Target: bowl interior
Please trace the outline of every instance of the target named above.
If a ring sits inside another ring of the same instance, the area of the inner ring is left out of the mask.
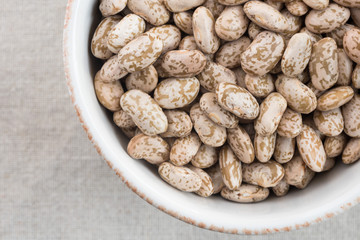
[[[92,56],[89,48],[92,35],[101,18],[99,13],[97,0],[73,0],[69,2],[67,23],[65,29],[64,39],[65,65],[68,75],[68,84],[76,107],[81,117],[91,139],[111,166],[122,176],[127,184],[141,196],[156,206],[174,216],[193,224],[214,230],[242,233],[264,233],[268,232],[294,229],[314,223],[331,216],[356,203],[360,196],[360,163],[355,163],[349,167],[337,162],[335,169],[328,173],[318,174],[309,186],[304,190],[293,190],[286,196],[281,198],[271,197],[266,201],[254,204],[239,204],[230,202],[216,196],[205,199],[194,194],[184,193],[172,188],[160,179],[155,168],[144,161],[131,159],[126,153],[127,139],[112,122],[112,117],[97,101],[93,86],[93,78],[101,63]]]

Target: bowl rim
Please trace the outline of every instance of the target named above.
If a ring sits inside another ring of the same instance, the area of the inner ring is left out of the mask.
[[[331,208],[329,211],[323,213],[322,215],[302,223],[290,225],[286,227],[278,228],[266,228],[261,230],[245,228],[231,229],[213,225],[207,225],[201,222],[198,222],[188,216],[183,215],[176,211],[169,209],[162,205],[150,196],[148,196],[141,191],[141,186],[137,186],[131,179],[126,178],[120,169],[115,168],[111,160],[106,157],[99,143],[93,136],[93,129],[90,129],[89,124],[90,119],[83,115],[84,110],[84,106],[78,103],[76,99],[80,98],[74,88],[74,84],[75,80],[73,76],[75,75],[76,69],[71,67],[73,64],[71,48],[71,41],[69,41],[73,28],[73,24],[75,15],[74,10],[75,3],[80,0],[68,0],[66,8],[66,13],[64,22],[63,37],[63,60],[66,82],[72,103],[74,107],[79,120],[89,139],[99,154],[105,161],[111,169],[113,169],[120,178],[130,189],[144,200],[158,209],[180,220],[201,228],[223,233],[240,234],[250,235],[267,234],[281,232],[287,232],[307,227],[316,223],[319,223],[341,213],[350,208],[356,205],[360,202],[360,197],[359,195],[347,202]]]

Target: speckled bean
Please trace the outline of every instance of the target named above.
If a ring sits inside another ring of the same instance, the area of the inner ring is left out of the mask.
[[[218,160],[218,151],[216,148],[203,144],[198,151],[193,159],[191,160],[191,164],[196,167],[201,168],[208,168],[214,165]]]
[[[201,186],[199,190],[195,191],[196,194],[203,197],[207,197],[211,196],[214,192],[214,185],[210,176],[203,170],[199,168],[193,166],[189,166],[189,169],[196,173],[200,178],[202,182]]]
[[[132,128],[136,127],[136,125],[132,119],[130,115],[129,115],[124,111],[122,109],[114,113],[113,116],[113,120],[116,125],[121,128]]]
[[[337,157],[340,156],[344,149],[347,143],[347,136],[343,133],[340,134],[340,135],[332,137],[326,137],[325,141],[324,142],[324,148],[327,156],[331,158]]]
[[[337,81],[339,76],[338,63],[338,56],[336,42],[331,38],[327,37],[317,42],[313,46],[311,57],[309,64],[309,68],[310,72],[311,80],[315,88],[316,88],[322,91],[326,90],[332,87]]]
[[[209,118],[215,123],[223,127],[228,128],[233,128],[237,126],[238,122],[239,122],[237,117],[224,109],[218,104],[215,93],[204,93],[200,100],[200,107],[201,109],[207,116]]]
[[[301,133],[296,137],[298,149],[301,156],[304,161],[309,168],[315,172],[320,172],[323,170],[326,159],[326,155],[324,147],[322,142],[320,138],[316,133],[314,129],[305,124],[304,123]]]
[[[182,12],[174,13],[173,17],[175,25],[181,30],[187,34],[193,34],[192,21],[192,13],[188,11],[184,12]]]
[[[122,95],[120,102],[122,108],[126,113],[130,115],[135,123],[139,128],[142,132],[150,136],[166,132],[168,126],[168,122],[166,116],[160,107],[151,96],[139,90],[131,90]]]
[[[137,37],[145,31],[145,21],[140,17],[135,14],[129,14],[124,17],[121,21],[112,28],[108,35],[107,45],[110,51],[111,51],[116,54],[117,53],[129,42]]]
[[[210,120],[200,108],[200,106],[197,102],[191,109],[190,112],[190,116],[193,122],[195,131],[197,132],[202,142],[207,145],[214,147],[218,147],[222,146],[225,142],[227,137],[226,129],[216,124]]]
[[[168,162],[164,162],[159,166],[158,171],[161,178],[166,182],[172,186],[182,191],[189,192],[193,192],[197,191],[201,188],[202,182],[201,178],[194,172],[188,168],[184,167],[179,167],[175,166]]]
[[[285,177],[284,178],[287,183],[300,189],[304,189],[308,185],[315,175],[315,172],[310,169],[305,163],[301,157],[301,156],[297,155],[289,162],[284,164],[285,173]]]
[[[215,53],[219,49],[220,45],[220,40],[216,34],[215,29],[215,20],[210,10],[205,7],[201,6],[196,9],[193,15],[192,22],[193,32],[196,42],[199,47],[204,53],[211,54]]]
[[[360,158],[360,138],[351,138],[349,142],[347,144],[342,155],[342,162],[346,164],[350,164],[355,162],[359,160]]]
[[[241,58],[240,60],[241,55],[246,49],[250,44],[251,40],[247,37],[241,37],[240,39],[230,42],[223,44],[221,48],[217,51],[215,58],[216,63],[228,68],[232,68],[239,67],[241,64]]]
[[[337,87],[330,90],[321,95],[318,100],[318,104],[317,109],[321,111],[328,111],[342,106],[348,102],[352,99],[354,95],[354,91],[351,87],[347,86],[340,86],[342,87]]]
[[[290,161],[293,157],[295,152],[295,138],[291,138],[283,137],[278,134],[277,135],[275,147],[274,154],[273,156],[275,160],[281,164],[283,164]]]
[[[226,187],[222,189],[221,194],[222,197],[228,200],[241,203],[248,203],[259,202],[265,200],[269,195],[269,189],[260,187],[261,186],[256,186],[248,184],[243,184],[239,189],[235,190],[231,190],[227,188]]]
[[[203,4],[206,0],[185,0],[181,1],[175,0],[162,0],[167,9],[172,12],[181,12],[186,11],[199,6]]]
[[[238,5],[236,6],[229,6],[225,8],[217,19],[215,25],[215,30],[217,35],[222,39],[226,41],[233,41],[238,39],[246,32],[249,21],[244,12],[242,6]]]
[[[274,194],[278,197],[280,197],[285,196],[288,192],[290,188],[289,184],[286,182],[284,178],[275,186],[273,188],[272,186],[272,190]]]
[[[351,137],[360,137],[360,95],[356,94],[351,100],[351,101],[346,104],[342,107],[342,111],[344,119],[344,130],[347,135]]]
[[[277,91],[287,100],[288,106],[297,112],[306,114],[310,113],[316,109],[317,104],[317,100],[315,95],[306,85],[301,82],[296,78],[292,78],[281,76],[276,80],[275,84]]]
[[[188,105],[193,102],[196,98],[199,92],[200,88],[200,84],[196,77],[190,78],[169,78],[164,80],[159,83],[154,92],[154,100],[158,103],[160,107],[167,109],[172,109],[181,108]]]
[[[256,133],[255,135],[254,142],[254,147],[256,159],[261,162],[263,163],[268,162],[271,158],[274,152],[275,148],[276,137],[276,133],[275,133],[271,135],[263,136]]]
[[[183,166],[189,163],[194,157],[198,151],[201,145],[201,142],[199,138],[196,133],[191,133],[191,134],[185,137],[180,138],[176,139],[172,147],[171,146],[170,157],[170,161],[176,166]]]
[[[251,120],[256,118],[259,114],[259,105],[255,98],[245,89],[231,83],[221,82],[223,83],[218,84],[216,90],[216,96],[219,104],[226,110],[231,112],[237,116],[244,119],[249,119]]]
[[[201,86],[208,90],[209,91],[213,92],[215,91],[218,84],[222,82],[235,83],[236,83],[236,77],[233,71],[219,64],[215,63],[211,61],[208,61],[205,68],[203,70],[197,77],[199,79]]]
[[[321,10],[316,10],[314,9],[309,12],[305,19],[306,28],[315,33],[326,33],[330,32],[339,27],[345,24],[348,20],[350,16],[350,10],[335,3],[331,3],[325,8]],[[320,1],[308,0],[303,0],[305,3],[310,2],[316,3]],[[325,0],[323,1],[329,1]]]
[[[246,89],[253,95],[256,97],[263,98],[267,97],[269,94],[275,90],[275,87],[273,78],[271,74],[266,74],[262,76],[253,75],[249,74],[246,74],[244,81]]]
[[[346,53],[352,60],[358,64],[360,64],[360,30],[356,28],[355,28],[346,32],[343,39],[343,43],[344,49]]]
[[[237,189],[241,186],[242,180],[242,165],[230,147],[226,145],[226,146],[222,147],[219,154],[219,163],[222,175],[222,178],[224,183],[228,188],[232,190]]]
[[[342,114],[340,108],[335,108],[335,109],[323,112],[316,110],[314,113],[313,117],[315,124],[319,131],[325,135],[330,137],[339,135],[343,130],[344,128],[344,122]]]
[[[263,163],[255,162],[251,164],[243,164],[242,169],[243,181],[250,184],[257,185],[263,187],[273,187],[277,185],[282,179],[283,178],[285,173],[284,169],[281,164],[278,163],[274,161],[268,161],[270,162]]]
[[[129,90],[136,89],[141,90],[146,93],[149,93],[153,91],[156,87],[158,83],[158,74],[154,66],[150,64],[150,66],[140,71],[132,73],[127,77],[125,83],[127,90]]]
[[[268,31],[264,31],[258,34],[254,40],[249,46],[241,55],[241,61],[242,67],[244,71],[250,74],[257,75],[261,76],[267,73],[274,68],[281,58],[285,49],[285,45],[283,37],[281,35]]]
[[[162,2],[162,0],[146,0],[148,1],[140,0],[128,0],[128,2],[127,7],[134,13],[140,16],[146,20],[146,21],[155,26],[163,25],[164,24],[169,21],[170,17],[170,13]]]
[[[161,137],[157,136],[148,136],[144,134],[139,134],[132,138],[128,144],[127,149],[128,154],[133,158],[138,159],[143,159],[147,161],[152,164],[160,164],[168,160],[169,160],[169,156],[170,148],[166,141],[164,141]]]
[[[165,110],[164,113],[166,116],[168,120],[168,128],[166,132],[161,134],[161,137],[169,138],[170,137],[183,137],[188,136],[191,132],[193,125],[190,117],[185,111],[175,110]]]
[[[175,50],[167,52],[163,55],[157,68],[159,76],[163,77],[193,77],[197,75],[202,72],[206,65],[207,60],[203,53],[197,50]]]
[[[255,158],[255,154],[254,147],[249,135],[245,130],[245,129],[239,126],[235,127],[237,128],[227,129],[228,138],[227,141],[230,146],[240,161],[248,164],[253,162]]]
[[[222,175],[221,171],[220,166],[221,165],[217,164],[205,170],[208,174],[212,180],[214,187],[214,193],[212,194],[218,194],[222,189],[225,185],[222,179]]]
[[[254,124],[255,129],[257,133],[264,136],[268,136],[274,134],[277,129],[280,121],[287,107],[287,102],[285,98],[281,94],[277,93],[272,93],[260,104],[260,113]]]

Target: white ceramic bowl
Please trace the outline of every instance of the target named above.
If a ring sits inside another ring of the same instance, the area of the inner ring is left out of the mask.
[[[360,201],[360,164],[356,163],[350,166],[339,164],[329,173],[318,175],[305,190],[293,190],[286,196],[281,198],[271,197],[264,202],[253,204],[239,204],[227,201],[219,197],[202,198],[194,194],[181,192],[171,187],[160,179],[155,168],[141,160],[134,160],[128,156],[126,152],[127,140],[112,122],[111,117],[100,105],[96,98],[93,87],[93,78],[98,67],[89,50],[90,40],[94,30],[100,18],[98,11],[98,0],[69,0],[65,22],[64,37],[64,60],[67,83],[72,100],[83,127],[99,153],[109,165],[133,191],[149,203],[161,210],[179,219],[200,227],[222,232],[242,234],[262,234],[283,231],[288,231],[311,225],[333,216],[356,204]]]

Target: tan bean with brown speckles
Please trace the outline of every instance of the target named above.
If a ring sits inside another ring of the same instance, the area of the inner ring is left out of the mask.
[[[346,53],[352,60],[358,64],[360,64],[360,30],[356,28],[355,28],[346,32],[343,39],[343,43],[344,49]]]
[[[326,90],[330,88],[335,85],[337,81],[339,76],[338,63],[338,56],[336,43],[333,39],[329,38],[324,38],[313,45],[311,57],[309,64],[309,68],[310,72],[311,80],[315,88],[316,88],[322,91]]]
[[[120,12],[125,8],[127,4],[127,0],[101,0],[99,7],[99,9],[104,17],[107,17],[118,14]]]
[[[199,47],[204,53],[211,54],[215,53],[219,49],[220,45],[220,40],[216,34],[215,29],[215,20],[210,10],[205,7],[201,6],[196,9],[193,15],[192,22],[193,32],[196,42]]]
[[[288,192],[290,188],[289,184],[286,182],[284,178],[275,186],[273,188],[272,186],[272,190],[274,194],[278,197],[280,197],[285,196]]]
[[[268,161],[270,162],[263,163],[255,162],[251,164],[243,164],[242,168],[243,180],[244,182],[263,187],[273,187],[277,185],[282,179],[284,176],[285,172],[283,167],[278,163],[274,161]]]
[[[288,106],[297,112],[307,114],[315,110],[317,105],[317,100],[315,94],[305,85],[296,78],[292,78],[281,76],[276,80],[275,84],[277,91],[287,100]]]
[[[352,99],[354,95],[354,91],[351,87],[347,86],[340,86],[342,87],[337,87],[330,90],[321,95],[318,100],[318,104],[317,109],[321,111],[328,111],[342,106],[348,102]]]
[[[128,154],[133,158],[138,159],[143,159],[147,161],[152,164],[159,164],[169,160],[170,148],[166,141],[164,141],[161,137],[157,136],[148,136],[144,134],[139,134],[132,138],[128,144],[127,149]]]
[[[192,21],[192,13],[188,11],[184,12],[182,12],[174,13],[173,16],[174,22],[177,27],[184,32],[188,34],[193,34]]]
[[[241,55],[241,61],[242,67],[244,71],[250,74],[257,75],[261,76],[271,71],[276,65],[280,60],[282,56],[285,49],[285,45],[283,37],[280,35],[272,32],[264,31],[258,34],[254,40],[249,46]]]
[[[256,186],[248,184],[243,184],[239,189],[235,190],[231,190],[226,187],[222,189],[221,194],[222,197],[228,200],[241,203],[248,203],[259,202],[265,200],[269,195],[269,189],[260,187],[261,186]]]
[[[177,139],[174,143],[171,149],[170,154],[170,160],[174,165],[179,166],[183,166],[189,163],[194,157],[198,151],[201,145],[201,142],[199,138],[196,133],[191,133],[190,135],[180,138]]]
[[[300,32],[301,33],[305,33],[309,35],[311,40],[313,44],[317,42],[323,38],[322,35],[314,33],[310,31],[305,27],[301,29]]]
[[[231,112],[237,116],[244,119],[249,119],[251,120],[256,118],[259,114],[259,106],[256,100],[247,90],[236,85],[231,83],[221,82],[223,83],[218,84],[216,90],[216,96],[219,104],[226,110]]]
[[[183,137],[188,136],[191,132],[193,125],[190,117],[186,112],[178,110],[165,110],[164,113],[166,116],[168,120],[168,128],[166,132],[161,134],[161,137],[169,138],[170,137]]]
[[[295,16],[302,16],[306,14],[308,12],[309,8],[302,0],[295,0],[290,2],[289,2],[285,4],[286,7],[289,12]]]
[[[230,147],[226,145],[226,146],[222,147],[219,154],[219,163],[222,175],[222,177],[223,181],[226,186],[227,187],[232,190],[238,189],[241,185],[242,181],[242,165]]]
[[[241,58],[240,60],[241,55],[246,49],[250,44],[251,40],[247,37],[241,37],[240,39],[230,42],[223,44],[219,50],[217,52],[215,58],[216,63],[228,68],[232,68],[239,67],[241,64]]]
[[[271,74],[266,74],[262,76],[252,75],[247,73],[244,80],[246,89],[253,95],[256,97],[263,98],[267,97],[269,94],[275,90],[275,87],[273,78]]]
[[[256,24],[265,29],[276,32],[285,32],[288,28],[289,26],[287,20],[278,10],[263,2],[257,1],[248,1],[244,6],[244,11],[249,19],[255,23]]]
[[[355,95],[351,100],[351,101],[346,104],[342,107],[342,111],[344,119],[344,130],[347,135],[351,137],[360,137],[360,96],[359,94],[355,94]]]
[[[333,38],[336,42],[338,47],[343,47],[343,38],[346,32],[354,28],[355,28],[355,26],[350,24],[345,24],[341,26],[326,34],[327,37],[329,37]]]
[[[360,64],[357,64],[353,71],[352,76],[352,86],[357,89],[360,89]]]
[[[93,36],[91,43],[91,51],[93,55],[97,58],[102,59],[109,59],[113,54],[109,49],[107,45],[108,37],[108,35],[112,28],[121,20],[121,16],[114,16],[106,18],[98,25],[98,26]]]
[[[254,23],[255,22],[250,22],[249,26],[248,27],[248,33],[249,37],[251,40],[255,39],[257,35],[263,31],[264,31],[264,29]]]
[[[102,81],[106,82],[110,82],[119,80],[127,75],[128,73],[126,70],[122,69],[121,65],[119,62],[118,57],[119,56],[115,55],[113,56],[105,62],[101,69],[99,73],[102,80]]]
[[[342,159],[343,163],[348,164],[354,163],[360,159],[360,138],[351,138],[349,142],[347,144],[344,150],[342,155]]]
[[[162,25],[169,21],[170,17],[170,13],[166,8],[162,2],[162,0],[146,0],[148,1],[140,0],[128,0],[128,2],[127,7],[134,13],[140,16],[146,20],[148,22],[153,25],[157,26]]]
[[[120,128],[121,130],[127,138],[131,139],[132,138],[135,136],[136,136],[136,130],[139,128],[135,127],[132,127],[134,128]]]
[[[289,108],[287,108],[282,117],[279,124],[277,129],[277,133],[281,136],[289,138],[294,138],[299,135],[302,129],[302,117],[300,113],[294,111]]]
[[[238,39],[246,32],[249,21],[244,12],[242,6],[238,5],[236,6],[229,6],[225,8],[217,19],[215,25],[215,30],[217,35],[222,39],[226,41],[233,41]]]
[[[209,91],[214,92],[218,84],[222,82],[235,83],[236,81],[236,77],[233,71],[219,64],[215,63],[211,61],[208,61],[205,68],[203,70],[197,77],[199,79],[201,86],[208,90]]]
[[[190,112],[190,116],[193,122],[195,131],[197,132],[202,142],[207,145],[214,147],[218,147],[222,146],[225,142],[227,137],[226,129],[216,124],[209,119],[201,109],[199,104],[197,103],[191,108]]]
[[[218,0],[219,3],[225,5],[237,5],[245,3],[246,2],[250,0]]]
[[[314,9],[309,12],[305,19],[306,28],[315,33],[326,33],[330,32],[339,27],[345,24],[348,20],[350,16],[350,10],[335,3],[331,3],[325,8],[321,10],[316,10]],[[302,0],[306,3],[309,1],[316,3],[318,1],[308,0]]]
[[[301,17],[292,15],[287,9],[285,9],[281,11],[281,13],[286,19],[288,26],[288,27],[284,33],[283,33],[285,38],[289,38],[291,37],[298,32],[299,32],[302,27],[303,23],[303,18]]]
[[[224,109],[218,104],[215,93],[204,93],[200,100],[200,107],[207,116],[209,118],[215,123],[223,127],[228,128],[232,128],[236,127],[239,121],[237,117]]]
[[[196,167],[201,168],[208,168],[214,165],[218,160],[218,151],[216,148],[203,144],[198,151],[193,159],[192,158],[191,164]]]
[[[119,63],[123,69],[131,73],[133,72],[140,71],[146,68],[155,62],[160,55],[162,51],[163,47],[163,43],[161,39],[155,34],[151,33],[147,33],[138,37],[131,41],[126,45],[119,51],[118,56]]]
[[[227,141],[230,146],[239,160],[243,162],[248,164],[253,162],[255,158],[255,152],[254,147],[249,135],[245,130],[245,129],[239,126],[235,127],[237,128],[227,129],[228,137]]]
[[[199,49],[196,44],[195,40],[193,36],[187,36],[183,38],[180,42],[178,49],[181,50],[199,50]]]
[[[287,107],[287,102],[285,98],[281,94],[277,93],[272,93],[260,104],[260,113],[254,124],[255,129],[257,133],[264,136],[268,136],[274,134],[277,129],[280,121]]]
[[[285,173],[285,177],[284,178],[287,183],[300,189],[303,189],[308,185],[315,175],[315,172],[310,169],[305,163],[301,157],[301,156],[297,155],[289,162],[284,164]]]
[[[303,0],[303,2],[313,9],[318,10],[322,10],[329,6],[329,0]]]
[[[98,72],[95,77],[94,82],[94,87],[96,95],[99,101],[104,107],[113,112],[118,111],[121,109],[120,103],[120,99],[124,92],[124,91],[120,82],[118,81],[109,82],[105,82],[101,79],[100,74],[100,72]]]
[[[162,56],[159,65],[157,69],[159,76],[163,77],[193,77],[197,75],[202,72],[206,65],[207,61],[203,53],[197,50],[174,50],[166,53]]]
[[[205,170],[208,174],[212,180],[214,187],[214,193],[212,194],[218,194],[222,189],[225,185],[222,179],[222,175],[221,171],[220,166],[221,165],[217,164]]]
[[[339,156],[343,151],[347,143],[347,136],[343,133],[340,134],[340,135],[332,137],[326,137],[325,141],[324,142],[324,146],[326,154],[328,157],[333,158]]]
[[[197,194],[203,197],[207,197],[211,196],[214,192],[214,185],[212,180],[208,173],[201,169],[193,166],[189,166],[188,168],[194,172],[199,176],[202,181],[202,183],[200,189],[197,191],[194,192]]]
[[[293,157],[295,152],[295,138],[291,138],[283,137],[278,134],[277,135],[275,147],[274,156],[273,154],[275,160],[281,164],[283,164],[290,161]]]
[[[312,43],[309,35],[305,33],[298,33],[293,35],[290,40],[284,53],[282,57],[281,66],[282,72],[286,75],[290,77],[295,77],[303,72],[308,64],[310,60],[312,47]]]
[[[127,90],[137,89],[140,90],[144,91],[145,93],[149,93],[153,91],[156,87],[158,83],[158,75],[156,70],[154,66],[150,64],[150,66],[140,71],[132,73],[127,77],[125,82]]]
[[[221,4],[220,4],[218,0],[208,0],[201,6],[208,8],[213,15],[216,20],[220,15],[223,10],[224,10],[225,6]]]
[[[166,182],[172,186],[182,191],[189,192],[193,192],[197,191],[201,188],[202,182],[201,178],[194,172],[188,168],[184,167],[179,167],[175,166],[168,162],[164,162],[159,166],[158,171],[161,178]]]
[[[335,109],[323,112],[316,110],[314,113],[313,118],[316,126],[320,132],[327,136],[336,136],[340,134],[343,131],[344,127],[344,122],[342,114],[340,108],[335,108]]]
[[[199,6],[203,4],[206,0],[185,0],[181,1],[175,0],[162,0],[167,9],[172,12],[181,12],[186,11]]]
[[[353,69],[353,64],[352,60],[348,57],[344,50],[345,49],[339,49],[337,50],[338,54],[338,65],[339,77],[336,84],[338,85],[345,86],[349,85],[351,84],[351,80]]]
[[[334,2],[338,3],[340,5],[347,7],[356,8],[360,8],[360,0],[334,0]]]
[[[326,159],[326,155],[325,150],[323,144],[321,140],[317,135],[314,129],[305,124],[304,123],[301,133],[296,137],[298,149],[302,158],[308,167],[312,170],[316,172],[320,172],[323,170]]]
[[[166,132],[168,126],[168,122],[166,116],[158,104],[147,94],[139,90],[129,90],[121,97],[120,102],[122,108],[126,113],[130,115],[135,123],[139,128],[142,132],[148,135],[155,135],[160,134]]]
[[[116,125],[121,128],[132,128],[136,127],[136,125],[133,121],[130,115],[129,115],[124,111],[122,109],[114,113],[113,116],[113,120]]]
[[[162,40],[163,44],[162,54],[163,53],[165,53],[171,50],[173,50],[177,48],[180,42],[181,38],[181,33],[179,29],[175,26],[171,25],[164,25],[156,27],[150,29],[147,33],[152,33],[157,36]]]
[[[164,80],[159,83],[154,92],[154,98],[157,103],[163,108],[168,109],[172,109],[181,108],[188,105],[193,102],[196,98],[199,92],[200,88],[200,84],[197,78],[194,77],[190,78],[169,78]]]
[[[268,162],[271,158],[274,152],[275,148],[276,137],[276,133],[274,133],[274,134],[266,136],[258,135],[260,134],[255,134],[254,143],[254,147],[256,159],[263,163]]]
[[[108,35],[107,45],[110,51],[111,51],[116,54],[129,42],[137,37],[145,31],[145,21],[140,17],[135,14],[129,14],[124,17],[121,21],[112,28]]]
[[[324,167],[323,172],[331,170],[335,165],[336,164],[336,160],[335,158],[331,158],[327,157]]]

